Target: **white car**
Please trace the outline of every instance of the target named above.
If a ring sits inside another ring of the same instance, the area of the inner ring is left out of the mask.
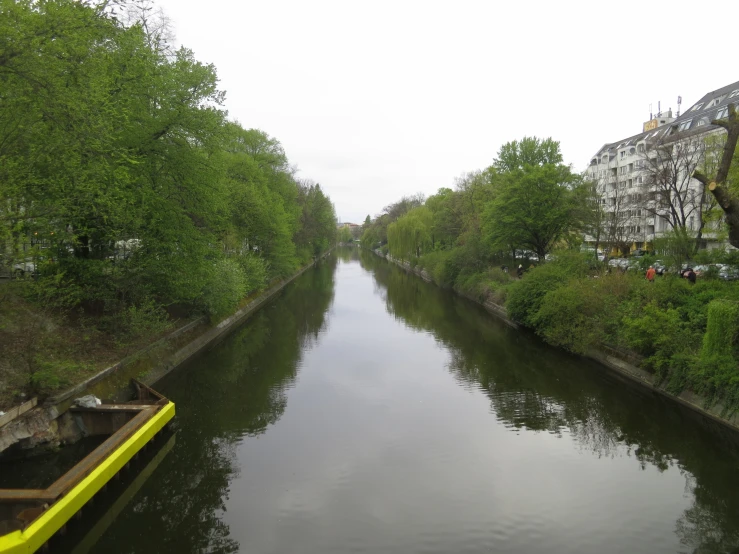
[[[37,271],[36,264],[32,258],[28,258],[24,260],[19,262],[12,265],[12,270],[13,276],[17,278],[21,278],[34,275]]]

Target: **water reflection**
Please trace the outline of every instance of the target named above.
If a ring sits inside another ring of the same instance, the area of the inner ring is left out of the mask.
[[[580,445],[601,457],[631,457],[645,470],[652,467],[662,472],[673,466],[685,476],[685,494],[691,497],[693,503],[676,522],[675,531],[681,543],[695,553],[728,552],[739,546],[739,464],[733,439],[700,424],[695,417],[658,396],[615,381],[598,366],[549,348],[520,331],[512,330],[474,305],[402,271],[368,252],[360,252],[361,266],[373,274],[378,292],[385,301],[388,312],[411,328],[429,332],[451,352],[449,368],[461,384],[478,386],[489,397],[494,415],[515,431],[547,432],[556,435],[567,433],[575,437]]]
[[[287,405],[286,393],[294,384],[303,353],[313,345],[326,327],[334,292],[333,276],[338,260],[332,256],[287,287],[281,297],[253,316],[250,321],[214,349],[179,370],[156,386],[177,404],[176,427],[180,430],[177,443],[133,503],[133,507],[124,511],[95,547],[96,552],[209,552],[228,553],[237,552],[241,549],[224,519],[232,480],[239,476],[240,469],[236,452],[245,437],[260,435],[281,418]]]

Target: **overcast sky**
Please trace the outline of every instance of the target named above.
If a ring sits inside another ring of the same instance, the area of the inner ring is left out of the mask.
[[[193,50],[198,60],[216,65],[230,117],[248,128],[258,128],[280,140],[300,176],[318,181],[331,198],[342,221],[359,222],[404,195],[450,187],[460,174],[489,166],[502,143],[532,135],[559,140],[565,160],[580,172],[601,145],[638,133],[649,116],[649,106],[677,109],[677,95],[683,96],[683,112],[707,92],[739,80],[739,70],[728,54],[735,51],[734,21],[739,13],[739,3],[727,0],[708,2],[650,1],[606,3],[586,2],[411,1],[223,0],[155,0],[171,20],[178,43]]]

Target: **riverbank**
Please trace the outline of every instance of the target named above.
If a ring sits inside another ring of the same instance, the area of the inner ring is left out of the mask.
[[[644,357],[635,352],[601,345],[588,347],[581,355],[598,363],[620,377],[674,401],[696,412],[701,416],[728,428],[735,432],[739,431],[739,410],[727,407],[723,402],[713,400],[689,390],[674,391],[670,390],[670,382],[659,375],[639,367]],[[456,293],[482,306],[489,312],[515,328],[523,325],[512,317],[505,305],[486,298],[452,289]],[[379,250],[372,250],[375,254],[430,283],[437,284],[429,272],[420,267],[413,267],[409,262],[395,259]]]
[[[288,278],[278,281],[264,291],[252,297],[247,297],[236,312],[221,319],[209,321],[204,317],[194,320],[93,375],[46,399],[42,404],[22,413],[0,426],[0,455],[11,448],[22,453],[39,448],[53,448],[65,443],[74,443],[82,437],[81,432],[67,412],[74,399],[89,394],[108,399],[120,399],[127,394],[130,380],[133,376],[150,386],[192,357],[202,351],[215,345],[282,290],[287,285],[317,263],[315,261],[305,266]]]

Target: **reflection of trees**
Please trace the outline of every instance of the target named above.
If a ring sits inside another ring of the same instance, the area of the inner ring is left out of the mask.
[[[359,260],[359,248],[352,246],[345,246],[343,247],[339,247],[333,250],[333,253],[337,258],[346,263]]]
[[[637,460],[643,468],[654,466],[662,471],[676,465],[685,475],[695,503],[677,522],[676,531],[683,543],[699,552],[721,552],[739,545],[739,458],[734,440],[712,432],[668,401],[648,391],[617,384],[594,364],[553,349],[532,338],[525,332],[513,330],[470,303],[399,269],[369,253],[363,252],[360,257],[363,267],[372,273],[389,312],[409,326],[431,332],[451,353],[450,370],[461,383],[480,387],[488,396],[497,419],[512,427],[558,434],[565,431],[574,436],[580,445],[601,456],[627,455]]]
[[[240,548],[221,519],[229,492],[229,482],[237,473],[236,447],[243,436],[261,434],[281,417],[287,405],[286,391],[293,385],[303,349],[315,342],[327,323],[327,314],[333,299],[333,275],[338,261],[331,255],[288,286],[277,299],[261,309],[244,325],[215,348],[159,383],[158,387],[177,404],[176,424],[181,430],[175,447],[144,486],[135,500],[120,516],[95,547],[101,552],[237,552]]]

